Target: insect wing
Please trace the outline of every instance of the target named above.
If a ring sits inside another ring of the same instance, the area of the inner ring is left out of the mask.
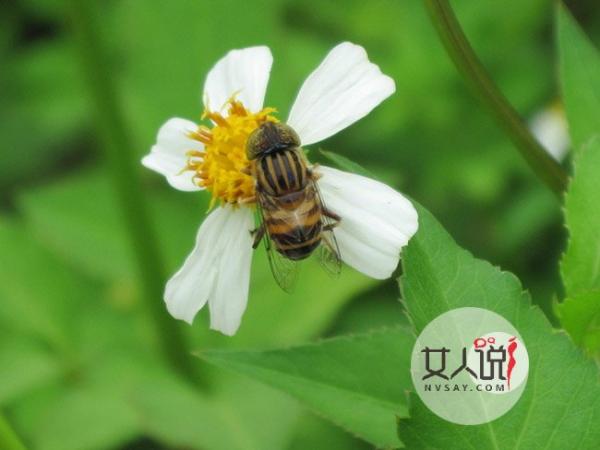
[[[320,264],[326,272],[330,275],[335,278],[339,277],[341,270],[341,261],[338,255],[335,250],[332,250],[333,246],[331,246],[327,243],[327,239],[325,234],[332,236],[334,234],[330,231],[325,233],[322,237],[322,244],[317,251],[317,257]]]
[[[272,273],[278,285],[287,293],[291,293],[293,290],[297,280],[299,270],[299,266],[297,262],[289,259],[280,254],[275,248],[269,234],[267,227],[263,239],[271,270]],[[263,210],[261,204],[261,196],[258,194],[257,199],[258,210],[261,226],[266,226]]]
[[[317,257],[321,265],[327,273],[334,277],[338,277],[341,272],[342,263],[340,253],[340,251],[333,229],[338,223],[339,219],[332,218],[325,214],[328,211],[321,194],[318,188],[317,183],[313,181],[312,183],[319,200],[323,213],[322,217],[323,229],[321,236],[321,245],[317,251]]]

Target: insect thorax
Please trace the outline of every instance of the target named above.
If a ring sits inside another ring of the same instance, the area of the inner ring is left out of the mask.
[[[258,191],[271,196],[280,196],[305,189],[310,180],[307,166],[302,151],[299,147],[289,147],[262,154],[256,161],[256,186]]]

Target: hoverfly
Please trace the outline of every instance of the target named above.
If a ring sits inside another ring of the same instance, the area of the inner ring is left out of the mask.
[[[318,176],[308,165],[300,145],[300,139],[291,127],[283,123],[265,122],[249,136],[246,147],[247,158],[251,163],[250,173],[254,178],[260,225],[254,232],[254,250],[264,240],[272,272],[280,287],[289,292],[296,278],[298,267],[297,262],[307,258],[316,251],[321,264],[331,275],[338,275],[342,269],[339,248],[332,230],[342,219],[326,207],[319,192],[316,182]]]

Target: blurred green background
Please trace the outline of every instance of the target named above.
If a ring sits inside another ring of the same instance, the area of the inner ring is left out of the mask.
[[[170,370],[158,349],[165,330],[157,330],[146,308],[149,301],[162,302],[161,298],[144,299],[130,241],[104,159],[93,108],[74,41],[68,6],[49,0],[3,1],[0,7],[0,137],[0,408],[30,448],[43,450],[108,449],[360,449],[368,446],[319,418],[282,393],[195,361],[200,386],[192,386]],[[420,1],[269,1],[113,0],[94,3],[95,21],[109,60],[98,62],[114,83],[133,153],[141,158],[154,142],[158,128],[168,117],[200,118],[202,82],[209,68],[230,49],[262,44],[270,45],[275,58],[266,104],[277,107],[284,119],[300,84],[331,47],[344,39],[366,46],[371,59],[396,80],[397,93],[359,123],[322,144],[323,148],[349,157],[431,210],[461,245],[479,256],[516,273],[550,317],[553,298],[561,290],[557,264],[565,239],[559,202],[531,173],[507,139],[467,89],[445,54]],[[201,312],[193,327],[181,324],[190,351],[208,348],[270,348],[391,325],[407,326],[394,280],[378,284],[346,268],[340,282],[331,282],[315,265],[305,265],[296,292],[288,297],[274,284],[262,251],[254,260],[249,306],[238,335],[231,339],[208,330],[206,309]],[[454,2],[456,12],[479,55],[505,94],[526,119],[547,107],[558,98],[552,0],[464,0]],[[143,187],[167,275],[175,271],[191,248],[207,207],[207,195],[175,192],[159,176],[143,170]],[[593,41],[600,42],[600,9],[594,0],[568,4]],[[314,147],[309,158],[326,162]]]

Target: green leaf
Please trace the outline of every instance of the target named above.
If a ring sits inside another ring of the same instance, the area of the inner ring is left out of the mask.
[[[326,449],[333,450],[368,450],[369,448],[365,442],[347,433],[338,427],[322,418],[311,413],[307,412],[300,419],[296,427],[292,442],[286,450]]]
[[[319,149],[320,154],[322,155],[340,169],[343,170],[360,175],[371,178],[375,178],[374,175],[367,170],[359,164],[346,157],[339,154],[321,149]]]
[[[569,231],[569,240],[567,249],[561,262],[561,271],[567,298],[562,304],[557,305],[556,310],[562,324],[576,343],[586,349],[591,356],[599,353],[600,349],[600,259],[600,217],[597,213],[600,209],[600,179],[598,175],[600,168],[600,138],[595,137],[583,147],[575,162],[575,174],[570,184],[565,204],[566,225]]]
[[[581,145],[587,141],[590,137],[600,132],[600,56],[597,50],[589,40],[565,6],[559,6],[557,13],[557,25],[560,71],[560,75],[564,102],[575,151],[579,150]]]
[[[572,298],[568,298],[563,302],[556,305],[556,313],[559,318],[562,325],[569,333],[575,343],[580,346],[586,349],[590,355],[595,357],[600,360],[600,291],[588,291],[579,294]]]
[[[527,253],[523,250],[531,247],[531,242],[539,238],[543,232],[561,220],[561,212],[557,207],[556,196],[543,185],[537,183],[529,186],[518,193],[519,201],[509,201],[496,209],[493,219],[494,224],[492,237],[481,237],[487,246],[491,247],[490,254],[499,255],[505,260],[515,259],[510,255]]]
[[[600,437],[600,429],[595,425],[600,419],[600,387],[597,370],[593,362],[585,358],[564,334],[556,333],[539,309],[531,306],[530,298],[516,277],[474,257],[468,252],[460,248],[428,212],[419,207],[420,228],[403,253],[404,274],[400,279],[404,302],[418,333],[439,314],[455,308],[466,307],[485,308],[501,315],[514,325],[527,345],[530,371],[526,389],[514,408],[495,421],[482,425],[465,427],[447,422],[434,415],[414,396],[410,411],[410,419],[399,421],[399,435],[409,448],[421,449],[442,448],[449,449],[470,447],[480,449],[544,448],[549,449],[578,448],[596,448]]]
[[[401,329],[390,329],[382,332],[330,339],[317,344],[312,344],[286,349],[256,352],[207,351],[200,354],[202,358],[216,365],[254,378],[284,391],[304,402],[315,411],[352,433],[379,447],[397,447],[401,445],[394,430],[395,417],[407,415],[405,393],[410,386],[409,359],[414,339],[410,333]]]
[[[575,161],[575,175],[570,184],[565,204],[566,225],[569,231],[569,240],[568,247],[561,263],[562,278],[567,292],[567,296],[574,296],[586,290],[600,289],[600,224],[600,179],[598,175],[600,170],[600,138],[593,138],[582,150]]]

